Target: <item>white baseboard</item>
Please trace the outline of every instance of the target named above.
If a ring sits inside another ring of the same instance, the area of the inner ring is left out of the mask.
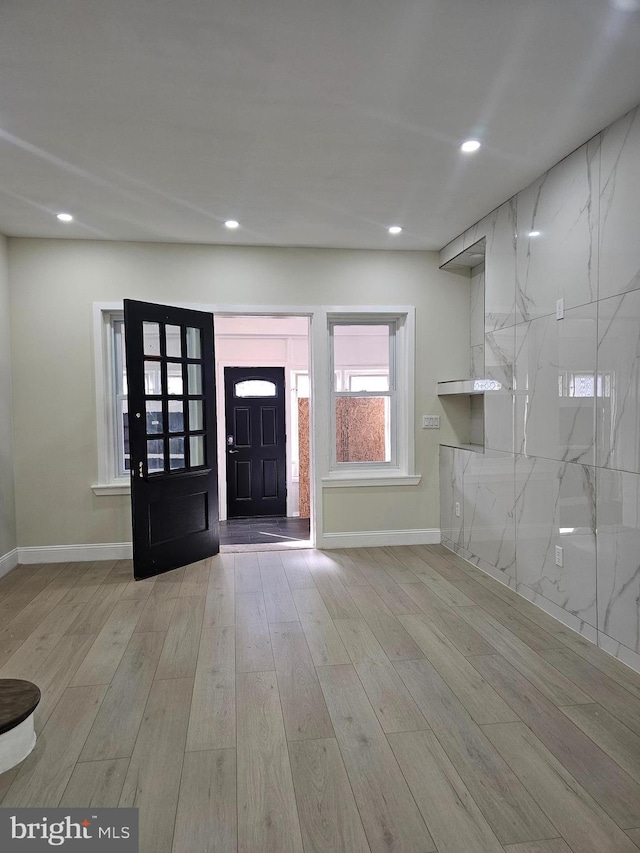
[[[439,528],[431,529],[386,530],[378,531],[364,531],[333,533],[324,533],[317,547],[325,549],[340,548],[367,547],[401,545],[438,544],[441,540],[441,533]]]
[[[5,575],[18,565],[19,561],[19,556],[18,549],[16,548],[0,557],[0,577]]]
[[[132,559],[132,543],[105,543],[99,544],[56,546],[40,546],[17,548],[19,563],[26,564],[68,562],[79,562],[105,560]]]

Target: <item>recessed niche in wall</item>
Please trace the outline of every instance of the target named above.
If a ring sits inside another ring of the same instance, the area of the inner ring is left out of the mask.
[[[488,389],[485,377],[484,346],[484,268],[487,241],[483,238],[466,248],[458,255],[442,265],[441,269],[470,280],[470,333],[468,366],[468,378],[438,383],[438,394],[443,403],[448,400],[446,406],[465,407],[464,433],[457,436],[458,446],[480,451],[484,450],[484,392]]]

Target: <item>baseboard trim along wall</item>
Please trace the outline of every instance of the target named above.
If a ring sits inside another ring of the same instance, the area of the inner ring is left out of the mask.
[[[99,560],[132,559],[132,543],[104,543],[100,544],[56,546],[39,546],[19,548],[0,559],[0,576],[19,563],[24,564],[95,561]],[[393,545],[437,544],[442,540],[439,528],[427,529],[372,531],[362,531],[324,534],[318,547],[329,549],[338,548],[388,546]],[[3,567],[4,560],[11,564],[7,568]],[[14,562],[10,561],[12,554]]]
[[[376,531],[363,531],[332,533],[324,533],[317,547],[326,549],[402,545],[437,544],[441,542],[441,535],[439,527],[431,529],[386,530]]]
[[[19,553],[17,548],[0,557],[0,577],[5,575],[18,565],[19,561]]]
[[[132,559],[132,543],[100,543],[98,544],[55,546],[39,546],[18,548],[17,552],[20,564],[52,563],[63,562],[79,562],[103,560]]]

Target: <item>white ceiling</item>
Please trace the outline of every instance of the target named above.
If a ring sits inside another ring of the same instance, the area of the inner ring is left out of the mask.
[[[212,243],[418,249],[438,249],[640,100],[640,0],[237,0],[0,0],[0,231],[8,235]],[[469,136],[483,140],[480,153],[461,155],[457,145]],[[52,215],[62,209],[75,214],[74,224],[62,225]],[[400,237],[389,237],[385,227],[396,222],[405,227]],[[222,224],[228,217],[240,220],[242,227],[232,234]]]

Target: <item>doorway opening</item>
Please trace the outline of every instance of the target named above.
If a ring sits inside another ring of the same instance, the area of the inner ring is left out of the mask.
[[[217,379],[217,417],[219,476],[220,544],[222,551],[264,550],[311,547],[310,469],[309,436],[310,420],[309,345],[309,317],[300,316],[216,315],[214,323]]]

